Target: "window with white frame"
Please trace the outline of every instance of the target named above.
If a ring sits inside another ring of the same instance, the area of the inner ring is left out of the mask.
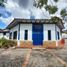
[[[59,32],[57,32],[58,40],[60,39],[60,35]]]
[[[51,40],[51,30],[48,30],[48,40]]]
[[[10,32],[10,34],[9,38],[12,39],[12,32]]]
[[[14,31],[13,34],[13,39],[17,39],[17,31]]]
[[[25,30],[24,40],[28,40],[28,30]]]

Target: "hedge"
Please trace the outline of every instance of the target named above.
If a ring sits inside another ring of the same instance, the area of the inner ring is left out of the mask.
[[[0,48],[7,48],[12,47],[17,45],[16,41],[8,40],[4,38],[1,38],[0,41]]]

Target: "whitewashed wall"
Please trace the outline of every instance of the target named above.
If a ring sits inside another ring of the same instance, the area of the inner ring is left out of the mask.
[[[60,31],[59,27],[55,26],[55,24],[44,24],[43,27],[43,32],[44,36],[42,37],[44,37],[44,41],[48,41],[48,30],[51,30],[51,40],[54,41],[56,40],[56,31],[59,31],[60,33]],[[23,40],[24,42],[24,38],[25,30],[28,30],[28,41],[32,41],[32,24],[20,24],[20,40]],[[18,32],[19,25],[16,26],[9,31],[12,32],[12,37],[13,37],[13,32],[16,31],[17,31],[18,34]],[[17,41],[18,39],[18,35],[17,36]],[[61,36],[60,35],[60,37],[61,37]],[[13,39],[13,38],[12,38],[12,39]]]
[[[21,35],[20,40],[24,40],[25,29],[26,30],[28,30],[28,40],[31,41],[32,41],[32,24],[21,24],[20,27],[20,37]]]
[[[25,29],[26,30],[28,30],[28,40],[31,41],[32,41],[32,24],[20,24],[20,40],[24,40]],[[12,40],[13,38],[13,32],[16,31],[17,31],[17,34],[18,32],[19,25],[18,25],[14,27],[9,31],[12,32]],[[17,35],[17,41],[18,39],[18,34]]]
[[[48,39],[48,30],[51,30],[51,40],[54,40],[52,41],[56,40],[56,36],[55,29],[55,24],[45,24],[43,25],[44,29],[43,27],[44,33],[43,31],[44,35],[44,41],[47,41]]]
[[[9,33],[6,33],[6,35],[4,35],[4,38],[9,39]]]
[[[4,38],[3,37],[7,39],[9,39],[9,33],[6,33],[6,35],[3,35],[3,33],[0,33],[0,38]]]
[[[60,40],[62,38],[60,29],[57,25],[56,28],[57,32],[59,32],[60,36]],[[58,40],[58,39],[57,38],[57,40]]]
[[[12,37],[11,37],[13,40],[13,32],[16,31],[17,31],[17,34],[18,32],[19,25],[16,26],[11,29],[10,28],[10,32],[12,32]],[[17,35],[17,41],[18,39],[18,34]]]
[[[3,36],[3,33],[0,33],[0,38],[4,37]]]
[[[62,38],[67,39],[67,34],[63,33],[62,36]]]

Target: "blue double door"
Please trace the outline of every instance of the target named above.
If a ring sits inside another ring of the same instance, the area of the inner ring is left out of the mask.
[[[37,45],[35,46],[39,45],[43,45],[43,24],[33,24],[32,27],[32,33],[33,31],[32,35],[33,45]]]

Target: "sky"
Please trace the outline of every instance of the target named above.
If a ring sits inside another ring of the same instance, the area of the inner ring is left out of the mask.
[[[52,0],[51,1],[50,0],[48,0],[48,4],[51,4],[51,2],[52,1],[53,4],[54,6],[55,4],[58,8],[59,10],[54,14],[52,15],[48,14],[50,13],[43,8],[45,7],[43,7],[40,9],[33,6],[33,1],[35,0],[7,0],[7,3],[4,3],[6,8],[4,8],[0,7],[0,12],[2,15],[0,18],[0,28],[4,29],[4,27],[5,29],[7,25],[12,22],[14,18],[23,18],[28,19],[32,18],[37,19],[47,19],[51,18],[51,16],[56,16],[61,17],[60,14],[61,9],[66,8],[67,6],[67,0],[59,0],[59,2],[57,3],[53,2],[54,1]],[[64,27],[65,25],[65,29],[67,29],[67,24],[65,23]]]

